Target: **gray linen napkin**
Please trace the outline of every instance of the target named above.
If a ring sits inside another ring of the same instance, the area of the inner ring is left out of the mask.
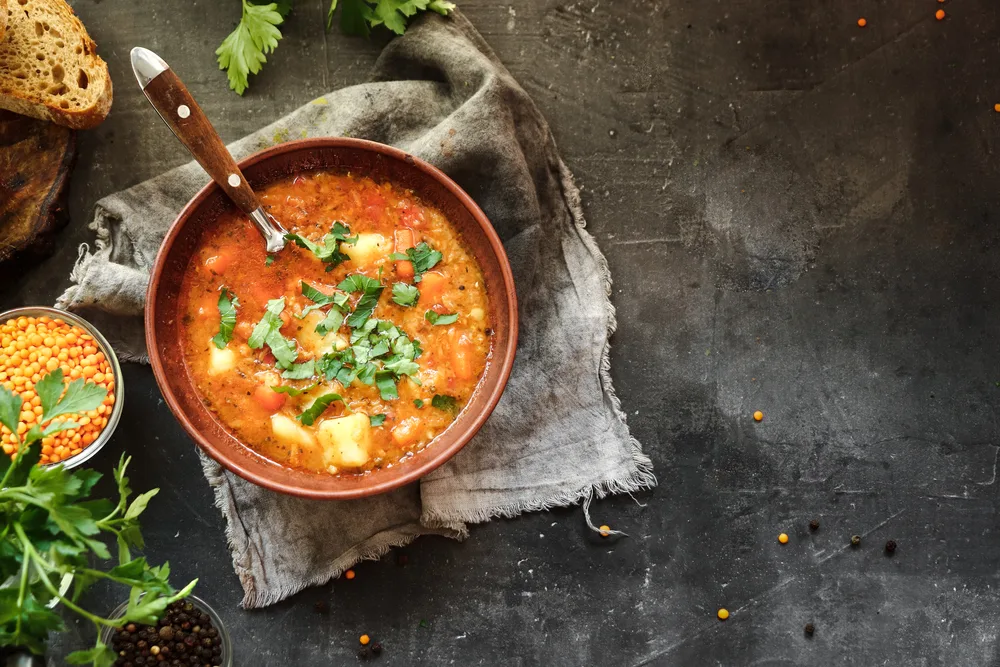
[[[537,108],[464,17],[458,13],[447,19],[428,14],[383,50],[369,83],[330,93],[229,147],[238,158],[271,145],[275,137],[354,136],[394,145],[435,164],[458,182],[486,212],[503,241],[513,265],[521,318],[518,357],[504,396],[485,427],[456,457],[420,482],[379,497],[347,502],[316,502],[281,495],[254,486],[204,458],[204,468],[225,518],[235,568],[245,589],[244,607],[262,607],[336,576],[361,559],[373,559],[421,534],[466,537],[468,524],[577,502],[608,493],[629,492],[655,485],[650,462],[629,432],[608,372],[608,339],[615,327],[607,263],[585,226],[575,185]],[[148,272],[168,224],[208,178],[198,165],[191,163],[99,201],[92,227],[97,232],[96,253],[84,247],[71,277],[75,284],[59,300],[57,306],[88,312],[109,336],[117,339],[126,358],[144,360],[141,315]]]

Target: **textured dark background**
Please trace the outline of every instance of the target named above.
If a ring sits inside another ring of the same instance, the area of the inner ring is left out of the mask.
[[[198,592],[221,611],[233,635],[239,665],[350,665],[362,631],[385,641],[385,665],[996,665],[1000,542],[996,534],[1000,315],[997,146],[1000,139],[1000,8],[995,0],[952,0],[946,21],[934,21],[934,0],[517,0],[508,4],[463,0],[461,7],[540,106],[583,190],[586,216],[612,267],[619,328],[614,338],[612,373],[632,428],[655,463],[661,486],[653,493],[594,503],[594,519],[630,533],[626,540],[602,540],[585,530],[579,508],[478,525],[466,543],[422,538],[405,550],[410,562],[402,568],[391,558],[357,567],[357,578],[310,590],[263,611],[243,612],[219,517],[192,446],[164,406],[148,367],[126,368],[127,412],[113,442],[94,464],[109,469],[123,448],[134,456],[136,488],[163,487],[147,515],[148,556],[171,561],[178,581],[201,576]],[[80,137],[80,157],[72,182],[71,226],[59,237],[57,254],[14,284],[0,286],[0,307],[51,302],[64,287],[95,200],[188,160],[133,84],[126,54],[134,44],[153,48],[172,64],[228,140],[236,139],[327,91],[364,80],[382,44],[322,32],[327,0],[300,0],[279,49],[243,99],[230,92],[212,54],[239,14],[238,0],[77,0],[76,8],[109,62],[117,91],[109,121]],[[56,641],[56,657],[90,639],[88,626]],[[98,590],[88,601],[109,609],[118,599]],[[882,554],[889,537],[900,543],[893,559]],[[865,536],[859,550],[847,547],[851,533]],[[723,605],[733,613],[725,624],[714,618]],[[757,426],[749,416],[757,408],[768,416]],[[802,634],[807,621],[817,628],[812,640]]]

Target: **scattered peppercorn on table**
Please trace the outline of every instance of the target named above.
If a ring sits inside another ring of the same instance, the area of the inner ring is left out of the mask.
[[[40,464],[63,462],[80,454],[97,440],[108,424],[114,408],[116,379],[110,362],[98,341],[83,327],[60,318],[42,315],[11,318],[0,324],[0,382],[7,389],[19,395],[24,402],[17,429],[18,435],[22,435],[34,426],[42,413],[41,399],[33,389],[44,375],[61,368],[67,381],[82,380],[104,387],[108,392],[103,403],[96,410],[67,417],[81,426],[49,436],[42,440]],[[0,443],[5,454],[13,458],[18,449],[17,439],[5,426],[0,426]]]

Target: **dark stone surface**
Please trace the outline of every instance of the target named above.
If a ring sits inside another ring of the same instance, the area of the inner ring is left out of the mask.
[[[233,635],[239,666],[353,664],[362,631],[385,641],[385,665],[998,665],[997,485],[1000,308],[998,115],[1000,8],[994,0],[947,2],[948,20],[934,21],[932,0],[868,3],[710,0],[587,2],[465,0],[461,6],[547,115],[567,161],[583,186],[586,214],[613,270],[618,317],[612,371],[632,428],[656,464],[660,485],[654,493],[594,503],[594,519],[630,533],[628,539],[604,540],[587,532],[577,508],[475,526],[467,543],[422,538],[408,548],[405,568],[388,559],[358,566],[356,579],[316,588],[262,611],[242,612],[218,513],[191,446],[165,407],[147,367],[127,367],[128,409],[112,445],[94,463],[109,469],[122,449],[134,456],[135,488],[163,487],[145,521],[149,557],[172,562],[177,581],[200,576],[199,592],[221,611]],[[126,53],[136,43],[153,48],[172,63],[227,139],[235,139],[328,90],[364,80],[380,45],[321,31],[327,1],[300,1],[279,49],[243,99],[228,91],[211,53],[236,20],[238,2],[79,0],[75,4],[112,68],[117,98],[108,122],[82,136],[72,190],[72,222],[52,259],[0,292],[0,307],[51,302],[63,287],[96,199],[188,160],[131,82]],[[81,626],[56,642],[56,656],[89,641],[91,629]],[[87,602],[110,609],[118,599],[98,589]],[[733,613],[725,624],[714,618],[719,606]],[[893,558],[883,552],[890,537],[899,543]],[[856,550],[847,546],[852,533],[865,538]],[[767,414],[759,425],[749,417],[756,408]]]

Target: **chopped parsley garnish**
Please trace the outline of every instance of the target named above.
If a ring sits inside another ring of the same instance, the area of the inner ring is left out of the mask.
[[[219,332],[211,339],[218,349],[224,349],[232,338],[233,331],[236,321],[236,310],[240,305],[238,298],[231,292],[227,288],[223,287],[220,294],[218,302],[218,307],[220,314],[220,325]]]
[[[424,401],[421,399],[415,399],[414,398],[413,403],[416,408],[421,409],[424,407]]]
[[[342,350],[326,354],[316,364],[317,372],[323,374],[327,381],[336,380],[346,387],[356,379],[369,386],[377,385],[384,401],[398,398],[395,383],[404,375],[409,376],[414,383],[420,384],[418,377],[419,366],[415,361],[422,351],[418,342],[411,340],[391,322],[373,319],[368,319],[363,326],[352,331],[350,339],[350,346]]]
[[[309,386],[301,389],[289,386],[271,386],[272,391],[286,394],[292,397],[296,397],[315,388],[319,384],[313,384]]]
[[[396,303],[402,306],[411,306],[415,305],[420,295],[419,290],[414,286],[403,283],[395,283],[392,288],[392,300]]]
[[[386,414],[376,414],[369,416],[370,425],[373,427],[377,427],[382,425],[386,419]]]
[[[302,413],[297,418],[301,423],[307,426],[311,426],[320,415],[334,402],[343,400],[339,394],[333,393],[328,393],[319,397]]]
[[[351,258],[341,250],[341,243],[355,244],[358,239],[357,235],[350,237],[350,228],[339,221],[335,221],[330,233],[324,235],[319,244],[313,242],[298,234],[290,233],[285,235],[285,239],[294,242],[301,247],[310,250],[318,259],[327,264],[326,271],[332,271],[336,266]]]
[[[365,324],[374,311],[384,287],[379,281],[360,274],[348,275],[336,288],[346,292],[362,292],[362,296],[355,307],[354,311],[348,317],[346,322],[349,327],[357,329]]]
[[[274,263],[275,259],[276,258],[272,255],[268,255],[265,260],[265,267],[269,267]]]
[[[432,406],[435,408],[455,414],[458,410],[457,402],[455,398],[450,396],[437,394],[432,398]]]
[[[383,370],[375,373],[375,383],[379,390],[382,400],[394,400],[399,398],[397,390],[395,376],[393,372],[389,370]]]
[[[443,254],[433,249],[425,242],[420,242],[416,247],[406,249],[405,254],[401,253],[395,252],[390,255],[390,259],[398,261],[403,260],[408,260],[413,264],[414,272],[414,283],[419,283],[422,279],[422,274],[431,269],[443,259]]]
[[[339,292],[329,296],[302,281],[301,288],[303,296],[315,302],[303,309],[300,319],[312,312],[326,306],[331,306],[325,318],[316,326],[315,331],[321,335],[325,335],[340,328],[344,319],[343,315],[349,310],[349,297],[345,294]]]
[[[283,322],[280,316],[285,306],[285,298],[282,297],[268,301],[264,315],[255,327],[248,341],[249,348],[260,349],[265,343],[269,347],[277,362],[278,366],[284,369],[290,368],[297,357],[297,349],[295,343],[285,338],[280,332]]]
[[[314,360],[310,360],[300,363],[294,363],[286,370],[281,374],[283,378],[291,380],[299,380],[312,378],[315,373],[315,364]]]
[[[425,319],[433,325],[447,325],[456,322],[458,318],[458,314],[447,314],[441,315],[431,310],[425,311]]]

